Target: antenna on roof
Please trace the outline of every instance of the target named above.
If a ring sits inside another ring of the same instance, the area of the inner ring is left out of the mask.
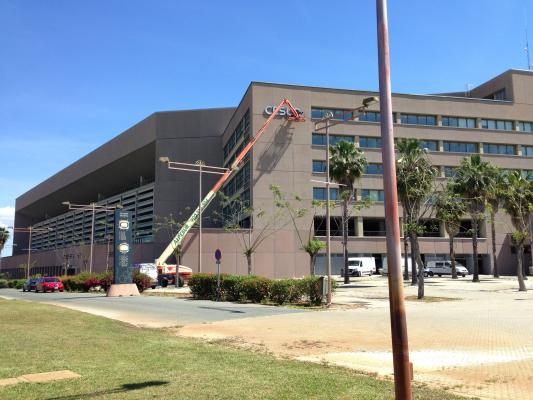
[[[529,48],[528,41],[528,23],[527,19],[526,6],[524,1],[524,17],[525,29],[525,33],[526,45],[524,49],[525,52],[527,57],[527,62],[528,70],[531,70],[531,65]]]

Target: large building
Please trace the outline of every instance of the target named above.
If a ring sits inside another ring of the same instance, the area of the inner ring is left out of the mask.
[[[365,97],[376,96],[376,92],[252,82],[236,108],[162,112],[155,113],[21,196],[16,201],[15,226],[20,227],[50,228],[49,232],[34,233],[32,239],[33,272],[58,273],[67,263],[72,270],[80,271],[87,268],[87,247],[91,233],[91,213],[68,211],[62,202],[110,205],[121,204],[133,213],[135,241],[134,262],[152,262],[171,239],[166,229],[157,229],[164,218],[170,216],[179,221],[186,219],[198,203],[198,176],[194,173],[172,171],[159,161],[160,156],[191,164],[200,159],[211,165],[228,167],[253,134],[262,126],[274,107],[285,97],[304,114],[305,122],[290,122],[282,116],[277,117],[253,148],[240,169],[224,186],[223,191],[229,197],[238,196],[268,213],[273,207],[271,184],[279,185],[283,191],[301,196],[301,206],[311,208],[312,199],[325,200],[324,186],[313,181],[324,180],[326,138],[323,132],[315,132],[315,124],[329,109],[337,123],[330,130],[330,143],[345,140],[353,142],[364,151],[368,164],[365,174],[357,184],[357,197],[374,199],[371,206],[350,217],[348,250],[353,255],[373,255],[379,268],[386,252],[382,176],[379,105],[375,105],[352,120],[350,110],[359,107]],[[484,159],[504,169],[519,169],[528,177],[533,175],[533,72],[510,70],[467,92],[427,95],[393,94],[394,130],[397,138],[418,138],[429,151],[429,160],[439,169],[438,186],[454,174],[454,169],[463,158],[473,153],[480,153]],[[274,277],[306,275],[309,270],[309,257],[303,252],[294,227],[289,224],[262,242],[253,258],[254,273]],[[217,215],[224,213],[216,199],[205,214],[202,262],[204,271],[214,271],[213,251],[219,247],[223,254],[222,269],[227,272],[246,273],[246,260],[242,253],[239,235],[222,230]],[[428,216],[426,232],[419,241],[424,260],[448,257],[448,241],[442,223]],[[508,234],[511,230],[509,219],[501,212],[497,216],[496,239],[499,266],[503,274],[515,274],[516,256]],[[96,214],[95,234],[95,270],[101,270],[112,264],[108,249],[112,236],[112,214]],[[471,222],[466,215],[455,247],[459,260],[472,271],[473,263],[470,237]],[[28,234],[16,233],[14,257],[3,258],[3,268],[13,272],[27,260]],[[339,272],[341,266],[340,207],[332,212],[332,247],[334,272]],[[490,231],[483,222],[480,230],[479,263],[482,273],[491,273]],[[297,221],[298,230],[304,236],[310,227],[322,238],[325,234],[325,217],[320,213],[309,213]],[[193,228],[184,241],[183,264],[196,269],[198,262],[198,232]],[[205,175],[203,193],[207,192],[218,177]],[[324,256],[320,255],[316,267],[318,274],[324,271]],[[251,235],[257,234],[262,222],[258,219],[252,225]],[[531,254],[525,254],[525,265],[531,265]],[[332,199],[339,194],[332,188]]]

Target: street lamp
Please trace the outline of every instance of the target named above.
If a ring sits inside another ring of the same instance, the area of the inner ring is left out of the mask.
[[[362,99],[362,106],[361,106],[351,110],[352,117],[350,119],[337,121],[332,122],[333,114],[331,111],[327,111],[320,120],[315,123],[315,131],[325,130],[326,142],[326,182],[324,182],[326,186],[326,260],[328,280],[327,301],[327,306],[331,305],[332,297],[331,269],[330,222],[330,186],[335,183],[330,182],[330,174],[329,161],[330,157],[329,140],[329,128],[340,123],[353,120],[359,115],[359,113],[365,110],[371,105],[379,101],[377,97],[373,96]],[[323,128],[318,125],[322,123],[324,123]],[[347,276],[347,271],[345,271],[345,275]]]
[[[91,225],[91,240],[90,249],[89,270],[90,274],[92,272],[93,260],[94,236],[95,214],[97,210],[100,211],[109,212],[113,211],[118,208],[122,208],[121,204],[114,206],[108,206],[98,205],[94,202],[87,205],[77,204],[70,203],[69,201],[65,201],[61,204],[68,206],[69,210],[75,210],[90,211],[92,212]]]
[[[14,233],[15,232],[29,233],[28,251],[27,260],[27,271],[26,276],[28,280],[30,275],[31,262],[32,240],[32,236],[33,232],[50,232],[54,230],[50,228],[35,228],[32,226],[28,226],[30,227],[15,228],[17,227],[8,227],[8,229],[12,229]]]
[[[189,163],[177,162],[172,161],[167,157],[160,157],[159,161],[166,164],[168,169],[195,172],[199,173],[199,219],[198,217],[199,235],[198,260],[198,272],[201,272],[202,268],[202,213],[203,209],[202,204],[203,197],[202,192],[202,177],[203,173],[208,173],[213,174],[224,175],[228,169],[224,168],[206,165],[203,160],[198,160],[193,164]],[[178,285],[179,273],[178,275],[179,263],[176,259],[177,265],[176,275],[177,273],[176,285]]]

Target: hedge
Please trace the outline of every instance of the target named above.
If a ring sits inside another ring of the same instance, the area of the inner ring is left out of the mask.
[[[324,299],[321,292],[320,277],[312,276],[306,277],[302,279],[285,279],[275,280],[257,276],[244,276],[221,274],[221,288],[220,299],[227,301],[260,303],[269,301],[280,305],[286,303],[295,304],[305,302],[314,305],[319,305],[323,303]],[[198,273],[191,276],[189,280],[189,287],[194,299],[217,300],[217,276],[214,274]],[[333,281],[333,288],[335,288],[337,282]]]

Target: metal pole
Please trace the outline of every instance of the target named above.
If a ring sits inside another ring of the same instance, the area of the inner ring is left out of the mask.
[[[199,163],[199,243],[198,252],[199,250],[198,257],[198,272],[201,273],[202,269],[202,163]]]
[[[217,299],[219,302],[221,297],[220,294],[220,260],[218,260],[216,261],[217,265]]]
[[[401,250],[395,160],[390,79],[390,71],[388,37],[388,24],[386,0],[376,0],[379,74],[382,148],[383,176],[385,199],[386,242],[387,246],[389,295],[394,374],[396,400],[412,400],[410,363],[409,359],[408,342],[401,267]]]
[[[30,226],[29,229],[29,243],[28,247],[27,266],[27,274],[26,278],[29,279],[30,275],[31,261],[31,255],[32,237],[32,226]]]
[[[91,203],[92,209],[92,213],[91,232],[91,236],[90,253],[89,272],[92,273],[93,260],[93,256],[94,236],[95,214],[95,209],[96,205],[93,201],[93,203]]]
[[[325,122],[326,146],[326,254],[326,260],[328,281],[327,300],[327,306],[330,306],[332,302],[332,293],[331,270],[331,256],[330,233],[330,187],[329,148],[329,128],[330,116],[328,116]]]

